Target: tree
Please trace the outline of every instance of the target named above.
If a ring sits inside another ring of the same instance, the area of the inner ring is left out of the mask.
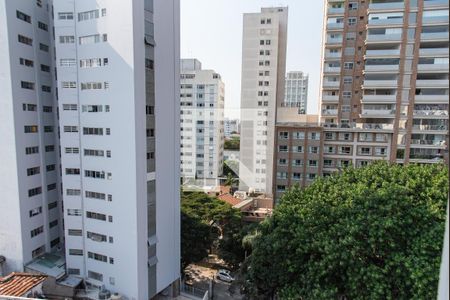
[[[234,160],[226,160],[223,164],[223,172],[222,170],[223,175],[227,176],[227,175],[231,174],[233,177],[238,178],[239,162]]]
[[[277,295],[282,299],[337,299],[341,296],[351,299],[436,299],[437,288],[444,230],[448,189],[448,173],[444,165],[389,165],[385,163],[375,163],[367,167],[355,169],[351,168],[344,169],[340,174],[318,180],[303,190],[297,187],[286,192],[271,218],[262,223],[253,245],[253,251],[248,263],[248,268],[244,270],[246,282],[245,291],[251,297],[266,299]]]
[[[225,202],[200,192],[182,192],[181,203],[181,257],[183,269],[191,263],[200,261],[208,256],[208,252],[218,240],[219,256],[224,255],[223,259],[233,265],[237,256],[233,254],[234,248],[230,247],[236,234],[242,227],[242,217],[241,212]],[[227,241],[221,243],[222,240]],[[240,241],[235,242],[240,244]]]
[[[225,140],[224,145],[224,149],[227,150],[239,150],[240,148],[240,138],[238,137],[233,137],[230,139]]]
[[[238,179],[231,174],[233,173],[228,173],[228,174],[224,183],[225,186],[228,186],[233,187],[238,181]]]

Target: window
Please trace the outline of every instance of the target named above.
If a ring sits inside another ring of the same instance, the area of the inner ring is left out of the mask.
[[[96,10],[87,11],[79,13],[78,14],[78,21],[84,21],[92,19],[96,19],[99,18],[99,11],[98,9]]]
[[[335,134],[330,132],[326,132],[325,135],[325,140],[334,140],[335,138]]]
[[[33,39],[19,34],[18,36],[18,40],[19,42],[27,45],[32,46],[33,42]]]
[[[83,250],[81,249],[69,249],[69,255],[82,256],[83,256]]]
[[[279,145],[279,152],[288,152],[288,146],[286,145]]]
[[[81,90],[89,90],[102,89],[102,83],[100,82],[87,82],[85,83],[81,83]],[[106,86],[105,87],[106,89]]]
[[[70,44],[74,43],[75,39],[74,40],[74,36],[60,36],[59,38],[59,42],[62,44]]]
[[[80,173],[80,169],[78,168],[65,168],[65,174],[68,175],[79,175]]]
[[[35,146],[31,147],[26,147],[25,150],[26,155],[35,154],[39,153],[39,148],[38,146]]]
[[[88,198],[103,200],[107,199],[106,198],[106,194],[102,193],[95,192],[91,191],[85,191],[85,197]]]
[[[153,70],[154,68],[154,61],[150,59],[147,59],[146,57],[145,62],[145,66],[148,70],[149,69]]]
[[[42,208],[41,206],[36,208],[35,208],[29,211],[29,216],[30,218],[40,214],[42,213]]]
[[[88,149],[84,149],[84,155],[87,156],[95,156],[104,157],[104,151],[102,150]]]
[[[279,137],[282,139],[288,139],[289,137],[289,133],[287,132],[279,132]]]
[[[65,58],[67,59],[60,59],[60,66],[65,67],[69,67],[76,66],[76,59],[71,59]]]
[[[49,224],[49,228],[52,228],[58,225],[58,220],[53,220],[55,221],[51,221]]]
[[[48,210],[49,210],[53,209],[57,207],[57,202],[55,201],[48,204]]]
[[[81,190],[79,189],[66,189],[66,195],[71,196],[79,196],[81,194]]]
[[[99,281],[103,281],[103,275],[99,273],[92,271],[88,270],[88,278],[93,279]]]
[[[38,21],[38,28],[45,31],[48,31],[48,25],[42,22]]]
[[[35,258],[39,256],[45,252],[45,245],[43,245],[37,248],[32,251],[32,258]]]
[[[340,149],[339,154],[351,154],[351,147],[347,146],[341,146]]]
[[[21,81],[21,88],[25,89],[34,90],[35,88],[35,83],[31,82],[23,81]]]
[[[53,132],[53,126],[44,126],[44,132],[49,133]]]
[[[303,146],[293,146],[292,148],[292,152],[301,153],[303,153]]]
[[[80,62],[80,68],[91,68],[98,67],[102,66],[102,59],[100,58],[90,58],[88,59],[81,59]],[[103,60],[103,65],[107,65],[108,64],[108,60],[109,59],[105,58]]]
[[[349,70],[353,69],[353,64],[354,66],[353,62],[344,62],[344,69]]]
[[[313,173],[309,173],[308,176],[308,180],[314,180],[317,176],[317,174]]]
[[[47,191],[54,190],[55,190],[57,185],[55,184],[57,183],[54,183],[47,185]]]
[[[43,112],[49,113],[53,111],[53,107],[51,106],[43,106]]]
[[[295,172],[293,172],[292,175],[292,179],[295,180],[300,180],[301,178],[301,173]]]
[[[320,140],[320,133],[316,132],[310,132],[308,135],[308,139],[313,140]]]
[[[361,147],[360,150],[360,155],[370,155],[371,153],[371,148],[369,147]]]
[[[43,85],[42,84],[41,89],[43,92],[46,92],[50,93],[51,91],[51,86]]]
[[[107,256],[92,252],[88,252],[88,258],[103,262],[107,262]]]
[[[77,104],[63,104],[63,110],[66,111],[77,111]]]
[[[65,153],[68,154],[78,154],[79,152],[79,148],[77,147],[65,147]]]
[[[71,12],[61,12],[59,13],[58,14],[58,19],[61,20],[73,20],[73,13]]]
[[[67,209],[67,212],[68,216],[81,216],[82,214],[80,209]]]
[[[48,172],[55,171],[56,167],[56,165],[54,164],[50,164],[52,165],[47,165],[46,167],[46,171]]]
[[[107,240],[107,236],[102,234],[91,232],[88,231],[87,234],[87,238],[97,242],[106,242]]]
[[[20,58],[19,60],[21,65],[23,65],[27,67],[32,67],[34,66],[34,62],[31,60],[29,60],[24,58]]]
[[[103,128],[93,128],[83,127],[83,134],[86,135],[103,135]]]
[[[37,133],[38,131],[38,126],[36,125],[25,125],[24,128],[24,132],[27,133]]]
[[[31,233],[31,238],[32,238],[42,233],[43,233],[43,226],[41,226],[36,228],[32,230],[31,229],[30,235]]]
[[[304,139],[305,137],[305,132],[294,132],[293,134],[293,138],[296,139]]]
[[[79,43],[80,45],[89,44],[99,43],[102,41],[106,42],[107,40],[107,34],[99,35],[101,34],[93,34],[95,35],[91,35],[79,37]]]
[[[318,167],[318,161],[316,160],[309,160],[308,162],[308,166],[311,167]]]
[[[87,177],[94,178],[105,179],[105,172],[103,171],[86,170],[85,170],[84,174],[86,178]]]
[[[351,84],[352,82],[352,77],[348,76],[345,76],[343,82],[344,80],[344,84]]]
[[[23,104],[23,110],[26,111],[37,111],[37,105],[33,104]]]
[[[358,3],[355,2],[351,2],[348,4],[349,10],[357,10],[358,8]]]
[[[320,149],[316,146],[310,146],[309,149],[309,153],[313,154],[317,154],[319,152],[318,149]]]
[[[54,145],[46,145],[45,148],[45,152],[53,152],[55,149]]]
[[[82,236],[82,230],[80,229],[68,229],[68,235],[73,236]]]
[[[357,21],[357,18],[353,17],[349,17],[351,18],[348,18],[348,24],[349,26],[356,25]]]
[[[40,43],[40,50],[45,52],[49,52],[49,46],[45,44]]]
[[[271,44],[271,40],[266,40],[265,43],[265,45],[270,45]]]
[[[76,268],[68,268],[68,271],[67,271],[69,275],[80,275],[80,269]]]
[[[303,160],[298,159],[294,159],[293,161],[292,159],[292,166],[296,167],[300,167],[303,166]]]
[[[24,13],[17,10],[16,12],[16,16],[17,18],[26,22],[31,23],[31,17],[28,15]]]
[[[100,220],[102,221],[106,221],[106,215],[104,214],[98,213],[87,211],[86,213],[86,217],[92,219]]]
[[[33,168],[28,168],[27,171],[27,176],[31,176],[36,175],[40,173],[40,167],[31,167]]]
[[[78,127],[76,126],[64,126],[63,129],[65,133],[74,133],[78,132]]]
[[[102,112],[103,108],[103,106],[101,105],[83,105],[82,107],[82,111],[85,112]]]

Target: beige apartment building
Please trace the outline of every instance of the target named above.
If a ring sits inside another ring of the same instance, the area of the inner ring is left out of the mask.
[[[348,165],[359,167],[380,159],[398,163],[425,163],[448,162],[448,158],[449,50],[449,27],[448,0],[405,0],[400,1],[328,0],[325,9],[320,107],[317,121],[312,117],[305,121],[301,116],[293,117],[288,124],[280,119],[276,128],[277,141],[273,190],[278,200],[283,190],[298,182],[302,186],[307,185],[316,174],[329,175]],[[310,137],[319,135],[323,147],[317,151],[309,146]],[[302,154],[304,158],[300,179],[292,164]],[[291,143],[303,145],[302,152],[293,152],[300,148],[283,147]],[[314,160],[319,160],[316,167],[310,167]],[[292,156],[286,167],[284,158]]]

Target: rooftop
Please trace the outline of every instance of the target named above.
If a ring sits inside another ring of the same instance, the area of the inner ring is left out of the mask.
[[[20,273],[14,272],[0,279],[0,296],[15,296],[19,297],[22,296],[38,285],[42,283],[47,279],[47,275],[40,275],[25,273]]]
[[[237,198],[233,197],[231,194],[227,193],[226,194],[222,194],[217,197],[219,199],[225,202],[226,202],[231,205],[234,206],[240,203],[241,201]]]
[[[65,257],[63,252],[58,252],[54,253],[46,253],[38,257],[25,266],[25,271],[35,272],[48,275],[53,277],[59,279],[65,275]]]

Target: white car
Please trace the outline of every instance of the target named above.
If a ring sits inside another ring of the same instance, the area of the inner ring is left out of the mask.
[[[230,271],[222,269],[218,270],[218,271],[216,275],[216,278],[222,281],[226,282],[230,282],[234,281],[234,277],[231,275]]]

